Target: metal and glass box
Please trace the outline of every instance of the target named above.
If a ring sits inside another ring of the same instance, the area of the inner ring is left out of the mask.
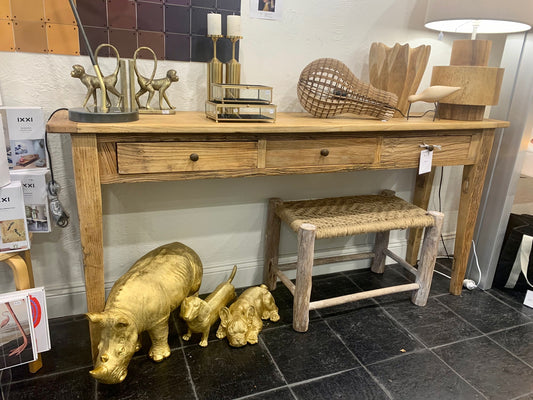
[[[234,84],[230,84],[212,83],[212,91],[213,101],[219,103],[234,103],[257,104],[270,104],[272,101],[272,94],[273,88],[271,87],[260,85]]]
[[[228,104],[206,101],[205,108],[206,116],[218,122],[226,121],[239,122],[275,122],[276,118],[276,105],[268,104],[241,104],[237,103],[233,104]]]

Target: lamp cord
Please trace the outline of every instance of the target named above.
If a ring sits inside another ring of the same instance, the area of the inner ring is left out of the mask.
[[[51,152],[50,154],[48,139],[48,129],[46,126],[45,131],[45,146],[48,157],[48,162],[50,173],[50,181],[47,186],[48,196],[50,204],[50,209],[53,218],[57,226],[64,228],[69,224],[69,215],[64,209],[61,203],[58,198],[58,195],[61,187],[55,180],[53,172],[52,161]],[[48,119],[47,122],[58,112],[64,110],[69,110],[66,108],[59,108],[52,112],[52,113]]]

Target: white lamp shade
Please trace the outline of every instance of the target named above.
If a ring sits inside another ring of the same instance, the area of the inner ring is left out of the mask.
[[[475,31],[479,33],[506,33],[528,31],[533,25],[533,0],[428,0],[425,24],[426,28],[446,32],[471,33]]]

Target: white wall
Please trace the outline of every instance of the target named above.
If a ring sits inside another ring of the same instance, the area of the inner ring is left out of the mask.
[[[140,256],[161,244],[177,240],[189,245],[198,252],[204,263],[204,280],[201,291],[208,292],[225,278],[235,262],[240,267],[234,284],[242,286],[260,283],[262,274],[262,242],[267,198],[277,196],[285,199],[370,193],[386,188],[396,190],[401,197],[411,199],[415,173],[411,170],[293,176],[107,185],[103,187],[105,279],[107,289]],[[317,58],[330,57],[342,60],[364,81],[368,81],[368,52],[372,42],[379,41],[391,46],[396,42],[432,46],[431,60],[420,88],[428,87],[432,65],[448,65],[452,36],[438,42],[437,33],[423,29],[425,2],[412,0],[338,0],[327,2],[299,0],[284,1],[283,19],[279,22],[248,18],[248,0],[242,0],[242,29],[244,38],[241,43],[242,82],[274,86],[274,100],[280,111],[302,111],[296,96],[296,83],[303,66]],[[34,235],[32,254],[36,284],[47,288],[50,316],[58,316],[86,312],[82,263],[69,138],[65,135],[50,134],[50,145],[56,179],[64,187],[59,197],[71,216],[71,224],[65,229],[55,228],[51,234]],[[87,57],[0,52],[0,91],[6,106],[43,106],[47,115],[58,107],[79,107],[84,97],[84,87],[69,75],[73,63],[91,66]],[[206,64],[161,61],[158,76],[171,67],[176,69],[181,80],[169,90],[170,101],[180,110],[203,110],[206,90]],[[443,210],[448,216],[444,230],[449,250],[453,249],[453,235],[458,204],[460,168],[447,168],[442,192]],[[321,251],[344,246],[366,248],[370,238],[364,237],[356,240],[329,240],[319,243]],[[294,237],[283,231],[282,255],[294,256]],[[0,272],[0,292],[14,288],[10,272],[4,267]],[[405,231],[392,237],[392,245],[402,251],[406,242]],[[104,72],[113,68],[113,60],[100,59]],[[435,197],[430,206],[437,208]],[[332,268],[347,268],[343,265]]]
[[[502,59],[502,64],[508,73],[504,78],[499,105],[492,110],[491,117],[496,119],[507,120],[511,122],[510,127],[497,133],[493,147],[479,213],[477,228],[474,237],[478,247],[482,273],[480,286],[485,289],[491,287],[498,261],[514,199],[520,174],[533,127],[533,77],[531,73],[533,66],[533,35],[529,32],[525,33],[510,34],[507,38]],[[471,260],[469,269],[473,270],[476,266]]]

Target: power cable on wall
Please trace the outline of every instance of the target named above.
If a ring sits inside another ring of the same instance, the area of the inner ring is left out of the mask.
[[[48,195],[50,206],[50,211],[55,222],[57,226],[62,228],[66,227],[69,223],[69,215],[64,209],[61,203],[58,198],[58,195],[61,188],[59,184],[55,180],[53,172],[52,161],[51,152],[50,154],[48,139],[48,129],[45,129],[45,145],[47,153],[50,172],[50,181],[47,187]],[[48,119],[48,122],[58,111],[65,110],[69,110],[66,108],[59,108],[52,113]]]
[[[444,167],[441,167],[441,171],[440,176],[438,191],[438,211],[442,213],[442,205],[441,192],[443,181],[443,179]],[[445,243],[442,232],[440,236],[442,244],[445,251],[446,257],[447,259],[451,259],[446,246]]]
[[[481,271],[477,254],[474,240],[472,240],[472,248],[476,265],[478,272],[478,283],[471,279],[464,279],[463,286],[469,290],[472,290],[479,287],[479,284],[481,280]],[[438,206],[439,212],[442,212],[442,203],[441,192],[443,181],[443,177],[444,167],[441,167],[441,171],[438,190]],[[446,255],[446,259],[452,259],[448,252],[445,243],[442,232],[440,236]],[[451,277],[439,271],[435,270],[433,271],[451,280]]]

